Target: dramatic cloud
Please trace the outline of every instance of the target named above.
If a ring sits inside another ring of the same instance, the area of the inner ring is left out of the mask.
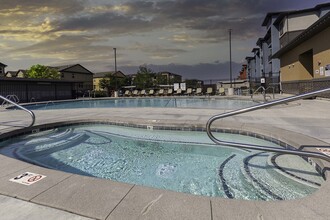
[[[235,72],[239,71],[240,64],[249,55],[258,38],[264,35],[265,29],[261,25],[266,13],[273,11],[307,8],[326,1],[278,0],[155,0],[128,0],[124,1],[116,0],[111,1],[101,0],[58,0],[54,1],[34,0],[26,1],[13,0],[1,2],[0,15],[0,62],[10,64],[9,69],[22,68],[22,63],[27,67],[36,63],[55,64],[81,63],[93,71],[112,70],[113,48],[118,48],[118,64],[128,71],[136,71],[137,67],[144,63],[153,64],[155,67],[196,78],[200,77],[207,78],[215,78],[228,69],[228,29],[232,29],[233,51],[233,61],[235,61]],[[216,65],[213,60],[221,60]]]

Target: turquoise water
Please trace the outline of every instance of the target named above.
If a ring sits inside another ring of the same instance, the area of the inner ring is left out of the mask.
[[[268,200],[301,198],[314,192],[317,188],[298,183],[274,171],[274,167],[268,163],[271,153],[252,156],[257,153],[238,149],[217,146],[212,144],[205,132],[164,131],[160,130],[150,130],[104,125],[89,125],[85,126],[64,127],[23,136],[1,144],[0,153],[50,168],[78,174],[98,177],[128,183],[199,195],[252,200]],[[276,146],[276,144],[247,136],[217,133],[217,137],[227,141],[233,140],[245,143],[260,144],[271,146]],[[322,183],[322,179],[317,173],[313,167],[297,156],[296,163],[298,168],[294,168],[297,173],[302,172],[316,182]],[[261,183],[267,189],[260,187]],[[282,163],[285,158],[280,158]],[[258,185],[253,179],[257,179]]]
[[[165,107],[198,108],[206,108],[229,109],[235,109],[242,108],[254,105],[255,102],[248,100],[221,99],[208,98],[122,98],[118,99],[86,100],[71,101],[61,102],[51,102],[44,104],[34,104],[23,106],[31,110],[63,109],[78,108],[113,108],[140,107]]]

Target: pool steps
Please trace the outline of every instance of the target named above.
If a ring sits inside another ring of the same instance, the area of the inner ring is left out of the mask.
[[[248,185],[253,185],[253,187],[259,189],[253,193],[249,194],[255,200],[280,200],[284,199],[287,200],[293,198],[286,196],[293,192],[293,189],[287,184],[283,184],[283,182],[279,182],[279,180],[286,182],[298,181],[297,183],[292,185],[292,187],[299,187],[300,184],[310,186],[312,191],[320,186],[313,185],[296,177],[288,175],[277,169],[273,164],[268,164],[274,154],[264,152],[258,153],[253,153],[247,157],[244,158],[244,165],[240,166],[237,166],[237,161],[230,157],[222,164],[219,169],[219,177],[222,183],[222,187],[226,194],[227,198],[231,198],[240,199],[240,192],[242,189],[247,190],[249,189]],[[268,158],[266,163],[257,159],[261,156],[263,156]],[[300,198],[305,196],[302,193],[297,192],[294,198]],[[233,178],[242,180],[237,182],[229,180]],[[278,192],[278,188],[285,189],[285,192]],[[290,169],[290,167],[286,167],[286,169]],[[229,173],[225,171],[231,170]],[[232,170],[237,170],[233,173]]]

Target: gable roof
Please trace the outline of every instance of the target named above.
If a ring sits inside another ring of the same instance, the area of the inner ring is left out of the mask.
[[[274,16],[276,16],[280,14],[282,12],[270,12],[268,13],[267,13],[262,23],[262,26],[267,26],[268,23],[270,19]]]
[[[17,72],[15,71],[7,71],[5,74],[6,78],[9,73],[11,76],[12,77],[16,77],[17,76]]]
[[[69,69],[77,66],[85,70],[87,72],[83,73],[85,72],[74,72],[76,73],[85,74],[89,74],[93,75],[93,73],[81,65],[79,64],[68,64],[70,65],[56,66],[53,67],[49,66],[49,67],[54,69],[58,71],[59,72],[71,72],[73,71],[69,71]]]
[[[330,3],[323,3],[325,4],[321,4],[314,6],[316,7],[304,9],[298,10],[285,11],[280,14],[276,19],[274,22],[274,24],[278,24],[282,21],[284,17],[291,15],[304,13],[311,12],[318,12],[320,9],[330,7]]]
[[[173,73],[167,71],[164,71],[156,73],[160,75],[163,74],[167,74],[171,76],[183,77],[181,75]]]
[[[20,69],[17,71],[17,75],[19,72],[22,72],[24,75],[27,71],[28,70]]]
[[[314,11],[317,11],[321,9],[326,7],[330,7],[330,3],[326,3],[322,4],[319,4],[312,8],[309,8],[297,10],[292,10],[276,12],[271,12],[267,13],[266,17],[265,18],[262,23],[262,26],[267,26],[269,19],[270,19],[274,16],[278,16],[276,19],[274,23],[279,23],[279,21],[281,21],[283,17],[288,15],[302,13]]]
[[[7,67],[7,65],[0,62],[0,66]]]
[[[103,78],[107,75],[115,76],[121,78],[125,78],[126,76],[125,74],[120,71],[115,72],[113,71],[109,71],[105,72],[99,72],[94,74],[93,78]]]

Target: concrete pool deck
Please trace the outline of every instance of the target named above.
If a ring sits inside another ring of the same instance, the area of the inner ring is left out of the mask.
[[[0,215],[6,219],[21,219],[25,218],[36,219],[164,219],[329,219],[330,213],[328,206],[330,202],[330,181],[326,181],[318,191],[306,198],[289,201],[274,201],[270,202],[235,200],[220,198],[197,196],[135,185],[115,182],[114,181],[82,176],[44,168],[0,155]],[[330,100],[301,100],[290,104],[256,111],[228,118],[215,123],[214,127],[244,130],[262,134],[278,139],[295,146],[303,146],[310,149],[315,146],[330,147]],[[161,108],[120,108],[116,109],[96,109],[35,110],[36,118],[36,125],[72,121],[85,121],[94,120],[157,126],[204,127],[207,121],[211,116],[224,112],[223,110],[209,109]],[[3,136],[7,132],[16,130],[30,123],[31,118],[23,111],[11,111],[0,109],[0,132]],[[46,175],[46,178],[30,186],[26,186],[10,182],[10,179],[26,171]],[[329,162],[324,162],[315,160],[326,167],[330,166]]]

